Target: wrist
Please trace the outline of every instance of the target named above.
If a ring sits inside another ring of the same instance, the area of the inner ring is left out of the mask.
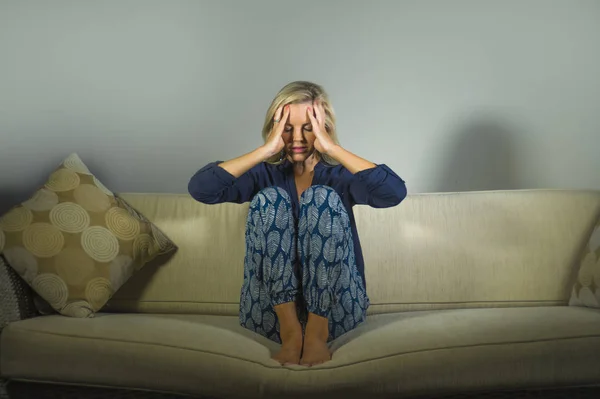
[[[256,150],[260,157],[262,161],[264,161],[270,158],[275,155],[271,150],[264,145],[262,146],[261,146]]]
[[[338,157],[339,157],[340,152],[343,150],[341,146],[337,144],[334,144],[325,154],[339,161]]]

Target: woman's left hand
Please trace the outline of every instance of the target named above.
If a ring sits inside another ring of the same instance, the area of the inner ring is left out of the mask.
[[[314,144],[316,150],[323,154],[329,154],[336,145],[329,135],[325,127],[325,111],[323,106],[319,101],[314,101],[311,107],[307,107],[307,111],[312,127],[314,133],[316,137]]]

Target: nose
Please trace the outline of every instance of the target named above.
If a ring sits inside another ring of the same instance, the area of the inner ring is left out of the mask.
[[[304,142],[305,140],[304,133],[302,127],[295,127],[293,131],[293,142]]]

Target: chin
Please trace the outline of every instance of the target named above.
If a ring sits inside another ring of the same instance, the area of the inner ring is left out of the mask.
[[[301,153],[299,154],[291,154],[290,157],[294,162],[299,162],[304,161],[308,158],[310,154],[306,153]]]

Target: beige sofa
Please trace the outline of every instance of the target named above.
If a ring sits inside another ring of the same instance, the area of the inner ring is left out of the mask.
[[[581,251],[600,210],[600,192],[586,191],[535,190],[411,195],[400,205],[391,209],[354,208],[365,257],[367,285],[372,304],[367,323],[332,343],[333,360],[317,368],[281,367],[269,358],[279,346],[238,326],[237,313],[243,266],[246,205],[203,205],[184,195],[122,194],[126,200],[156,223],[180,248],[165,264],[151,263],[116,293],[104,310],[93,319],[78,319],[57,315],[36,317],[8,324],[1,334],[0,374],[8,380],[136,389],[223,398],[302,397],[331,397],[358,398],[428,396],[465,392],[592,386],[600,388],[600,309],[568,306]]]

